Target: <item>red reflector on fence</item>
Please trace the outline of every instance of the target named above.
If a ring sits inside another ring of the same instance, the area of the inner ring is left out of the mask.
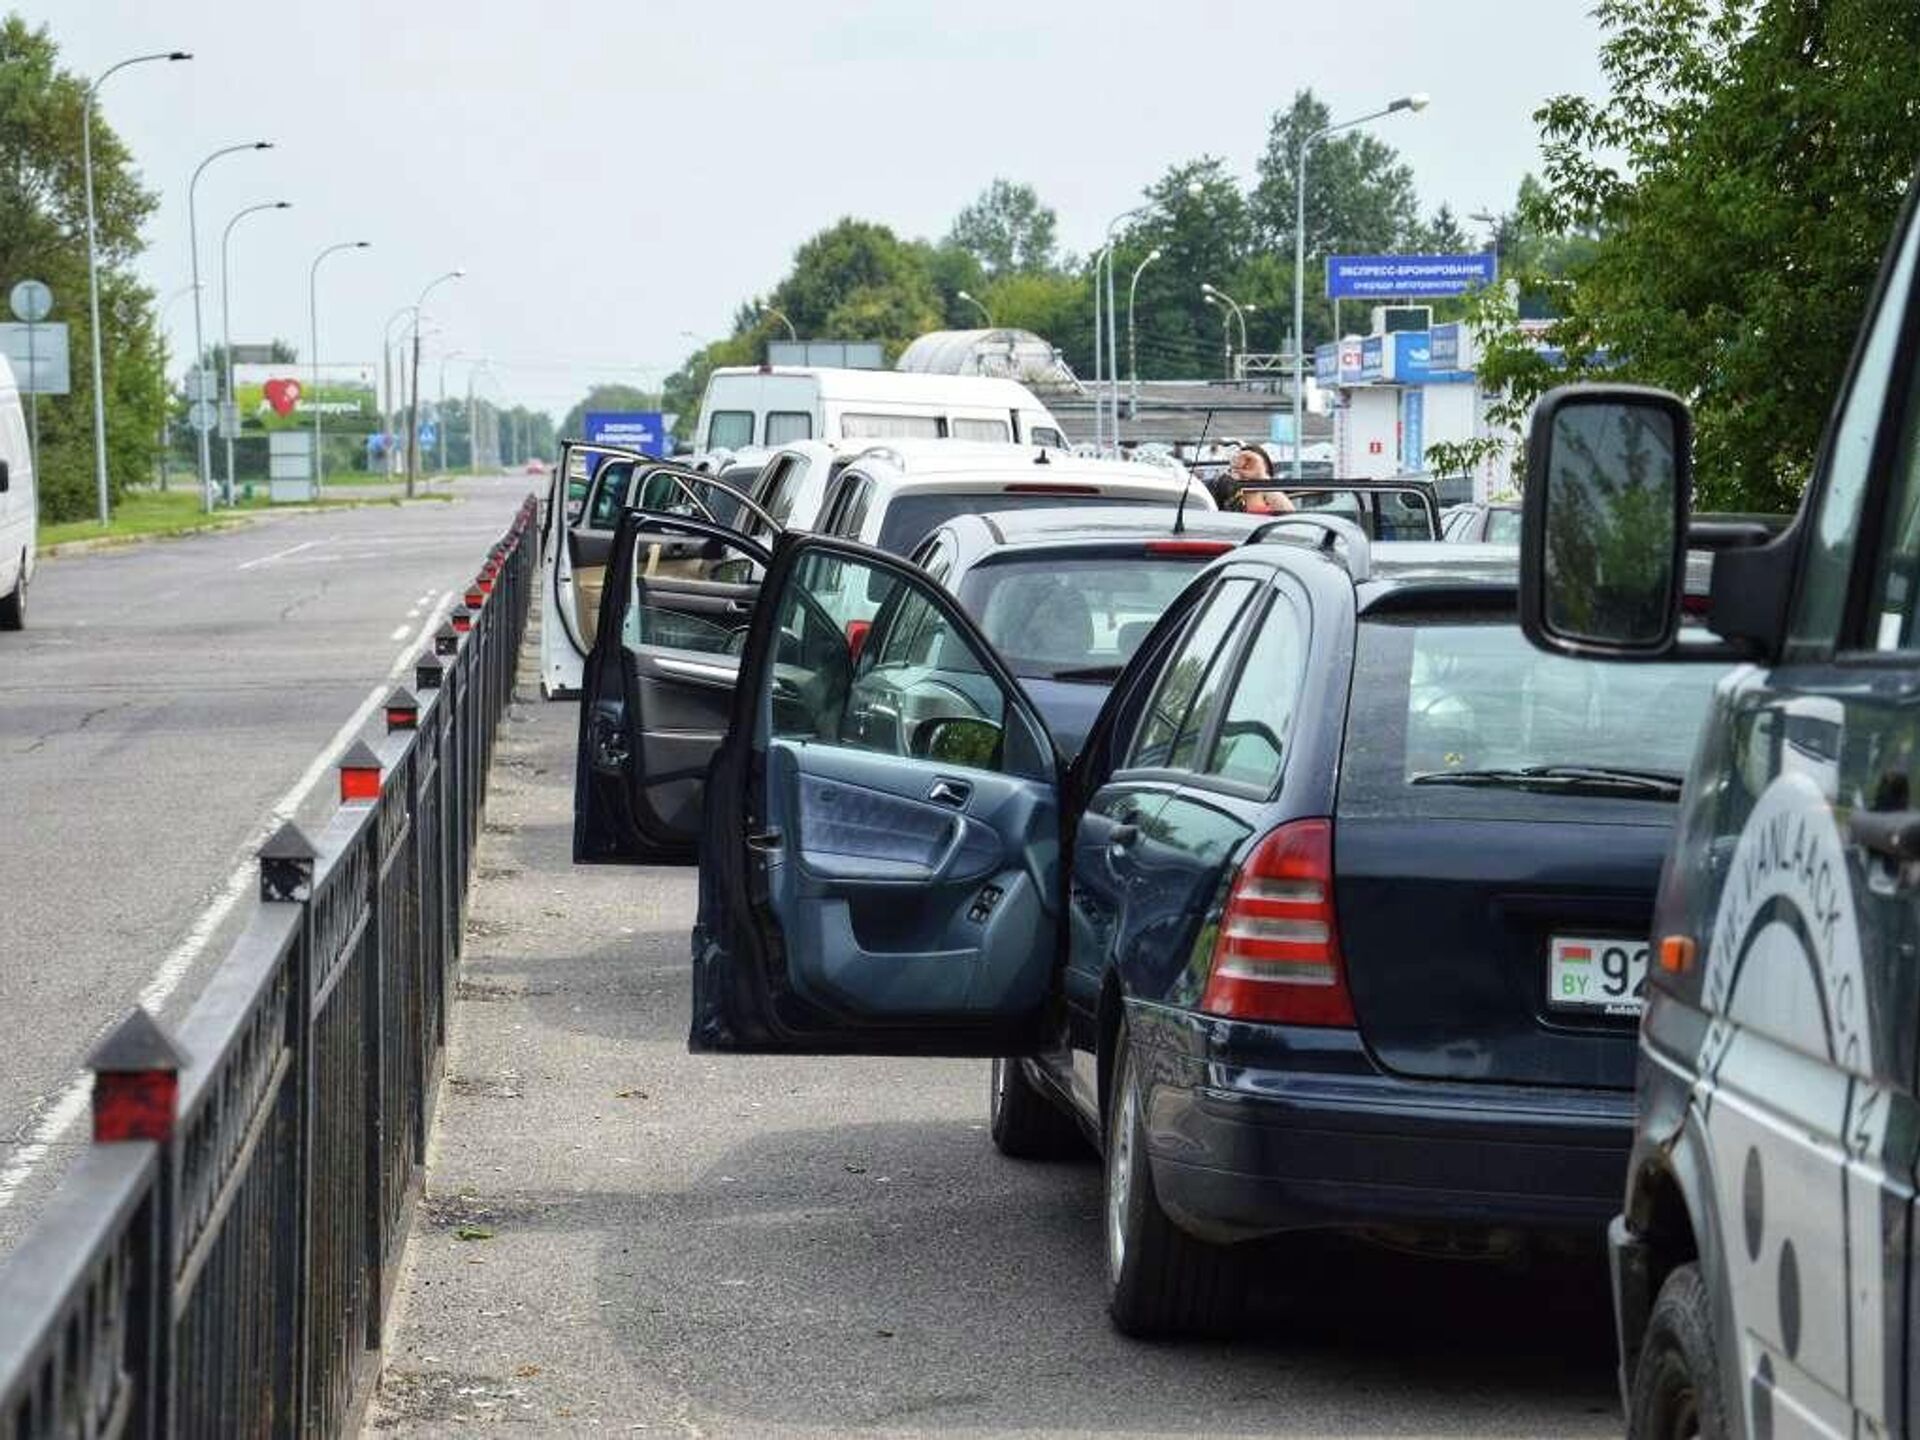
[[[377,801],[380,795],[382,768],[378,758],[363,741],[357,741],[339,763],[339,793],[341,803]]]
[[[459,633],[466,633],[470,631],[472,622],[471,612],[463,608],[456,608],[451,614],[450,619],[453,629]]]
[[[464,604],[470,610],[477,610],[483,605],[486,597],[484,591],[477,584],[464,592]]]
[[[166,1072],[100,1074],[95,1077],[93,1100],[93,1140],[103,1143],[133,1140],[165,1140],[172,1134],[178,1091],[178,1075]]]

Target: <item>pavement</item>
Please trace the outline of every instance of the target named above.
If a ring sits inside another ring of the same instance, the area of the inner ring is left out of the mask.
[[[1599,1254],[1522,1269],[1416,1259],[1316,1236],[1250,1251],[1260,1306],[1238,1340],[1149,1345],[1119,1337],[1103,1314],[1099,1170],[1093,1161],[1027,1164],[1000,1158],[987,1136],[985,1061],[689,1056],[685,1049],[694,871],[668,868],[571,868],[569,858],[576,706],[539,701],[535,668],[527,662],[497,750],[439,1111],[367,1431],[427,1437],[503,1422],[544,1434],[657,1433],[688,1436],[1191,1435],[1618,1435],[1610,1304]]]
[[[35,574],[26,631],[0,635],[0,1010],[0,1255],[16,1243],[84,1135],[80,1066],[92,1042],[139,1000],[179,1016],[246,917],[254,885],[253,851],[278,813],[324,814],[331,803],[331,763],[396,678],[410,680],[412,659],[531,487],[529,477],[501,476],[457,483],[453,500],[270,516],[241,528],[46,559]]]

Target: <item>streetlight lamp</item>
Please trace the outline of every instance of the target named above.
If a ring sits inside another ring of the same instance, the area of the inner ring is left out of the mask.
[[[1146,268],[1161,259],[1163,252],[1161,248],[1155,246],[1133,271],[1128,291],[1130,396],[1131,418],[1137,418],[1138,408],[1138,385],[1135,319],[1135,300],[1140,277]]]
[[[1106,228],[1105,269],[1106,348],[1110,363],[1109,402],[1112,414],[1112,436],[1114,444],[1118,444],[1119,414],[1116,311],[1114,289],[1114,267],[1117,245],[1115,232],[1120,224],[1161,207],[1165,200],[1154,200],[1121,213],[1110,220]],[[1204,196],[1204,185],[1197,179],[1188,181],[1184,191],[1186,198],[1196,201]],[[1099,276],[1096,268],[1096,298],[1098,293]]]
[[[1382,109],[1348,120],[1328,125],[1303,137],[1296,153],[1296,238],[1294,264],[1292,401],[1293,454],[1292,475],[1296,481],[1302,477],[1303,353],[1305,186],[1306,166],[1311,146],[1330,135],[1400,111],[1419,112],[1431,102],[1424,92],[1394,99]]]
[[[1095,251],[1092,257],[1093,270],[1092,283],[1094,334],[1093,359],[1093,395],[1095,400],[1094,429],[1094,444],[1096,451],[1101,449],[1104,438],[1104,407],[1099,395],[1103,372],[1103,326],[1100,283],[1102,266],[1112,248],[1110,243]]]
[[[420,347],[420,315],[427,296],[440,285],[464,277],[465,268],[457,267],[432,280],[424,287],[412,308],[411,376],[408,418],[408,456],[406,494],[410,498],[414,495],[419,462],[418,419],[418,394]]]
[[[1201,289],[1204,296],[1223,304],[1231,311],[1232,317],[1238,324],[1241,355],[1247,354],[1248,346],[1244,312],[1255,310],[1255,305],[1240,306],[1233,298],[1209,283],[1203,282]],[[1226,368],[1228,377],[1232,379],[1233,369],[1231,344],[1226,345]]]
[[[234,365],[230,327],[229,240],[235,225],[246,216],[265,211],[291,209],[291,202],[281,201],[263,203],[243,208],[228,221],[223,231],[221,245],[221,277],[224,407],[235,406],[234,383]],[[227,410],[223,407],[221,414],[221,427],[224,437],[225,463],[223,501],[228,507],[234,503],[235,437],[233,431],[238,428],[237,408],[231,428],[227,423]]]
[[[313,456],[312,467],[314,498],[319,498],[324,481],[324,463],[322,445],[322,407],[320,403],[320,368],[317,317],[317,275],[320,265],[328,256],[342,251],[371,248],[371,242],[363,240],[331,244],[317,253],[310,267],[310,366],[312,395],[310,402],[313,413]]]
[[[87,89],[83,103],[83,161],[87,252],[88,260],[93,417],[98,518],[103,527],[110,521],[106,444],[103,367],[98,280],[97,232],[91,152],[91,116],[99,89],[111,75],[124,68],[146,62],[191,60],[191,52],[175,51],[136,55],[113,65],[99,75]]]
[[[970,294],[966,289],[956,290],[956,298],[970,304],[979,311],[989,329],[994,328],[994,321],[990,313],[983,303]]]
[[[790,319],[780,310],[771,306],[762,306],[762,313],[779,319],[786,327],[790,341],[797,342],[797,333]]]
[[[171,432],[171,401],[162,412],[160,468],[160,487],[163,492],[170,491]],[[167,338],[173,306],[193,292],[195,287],[190,284],[179,288],[166,298],[161,307],[158,331],[162,347],[163,367],[167,351]]]
[[[194,367],[188,374],[198,377],[198,383],[189,390],[205,389],[206,351],[203,331],[200,276],[198,262],[196,191],[201,175],[210,164],[226,155],[274,148],[271,142],[259,141],[228,146],[216,150],[203,159],[193,172],[189,185],[189,209],[192,279],[195,287],[193,304],[196,348]],[[199,478],[203,494],[203,509],[210,514],[213,508],[210,433],[208,428],[198,427]],[[204,395],[191,394],[194,403],[204,402]]]

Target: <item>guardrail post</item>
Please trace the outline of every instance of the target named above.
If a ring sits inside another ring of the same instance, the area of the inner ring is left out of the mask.
[[[295,1070],[289,1081],[295,1093],[291,1191],[293,1232],[283,1254],[275,1260],[290,1280],[289,1291],[296,1299],[281,1310],[281,1331],[275,1338],[289,1378],[289,1422],[283,1433],[299,1433],[307,1429],[311,1380],[306,1296],[311,1282],[312,1158],[312,1109],[318,1101],[313,1071],[313,936],[311,907],[317,858],[315,846],[297,825],[288,820],[261,847],[257,856],[260,868],[259,891],[262,905],[299,905],[299,931],[290,961],[293,991],[288,1009],[288,1044]]]
[[[383,1041],[383,923],[380,880],[383,858],[378,825],[371,823],[365,841],[370,856],[366,875],[369,941],[364,952],[361,1039],[365,1085],[363,1115],[364,1210],[366,1251],[363,1259],[369,1301],[364,1342],[369,1349],[378,1351],[385,1309],[384,1260],[386,1245],[384,1079],[386,1059]],[[356,740],[338,763],[341,803],[379,805],[384,770],[379,758],[363,740]]]

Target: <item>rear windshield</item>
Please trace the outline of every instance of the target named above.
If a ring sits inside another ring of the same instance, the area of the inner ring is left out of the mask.
[[[1567,806],[1619,811],[1622,801],[1638,809],[1650,802],[1671,806],[1672,790],[1688,770],[1720,668],[1699,663],[1598,664],[1549,655],[1530,646],[1511,613],[1496,616],[1382,617],[1360,625],[1340,791],[1342,813],[1449,814],[1557,813]]]
[[[1041,555],[978,565],[964,577],[958,592],[963,606],[1014,673],[1023,678],[1055,678],[1064,671],[1120,667],[1210,555],[1153,555],[1137,552],[1080,558]]]
[[[1165,497],[1120,497],[1101,494],[1078,495],[1051,493],[1023,494],[991,489],[976,492],[940,491],[896,496],[886,510],[876,542],[878,548],[897,554],[907,554],[934,529],[959,515],[998,511],[1056,508],[1077,504],[1136,507],[1157,506],[1172,508],[1179,498],[1176,491]]]

